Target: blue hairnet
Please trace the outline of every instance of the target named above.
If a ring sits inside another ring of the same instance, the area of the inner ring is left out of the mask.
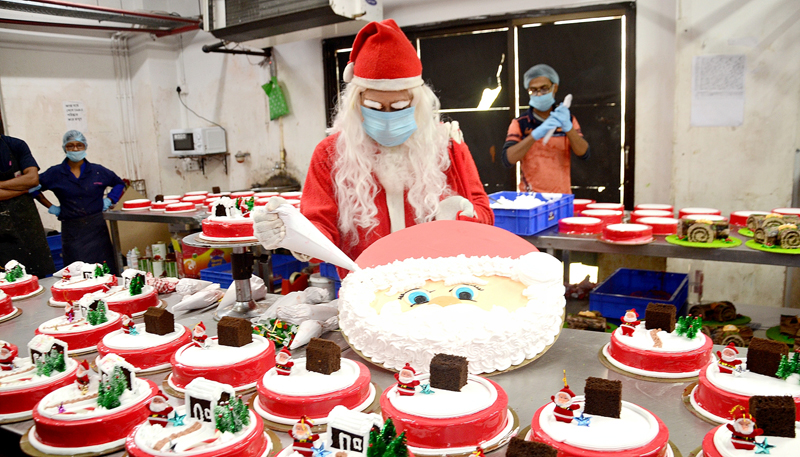
[[[80,131],[74,130],[70,130],[64,134],[62,142],[62,148],[66,152],[65,147],[67,143],[75,141],[83,143],[88,150],[88,143],[84,135]]]
[[[524,85],[525,89],[528,89],[530,82],[534,79],[541,76],[547,77],[553,84],[559,84],[559,77],[557,73],[553,68],[548,65],[544,64],[537,64],[526,71],[524,75]]]

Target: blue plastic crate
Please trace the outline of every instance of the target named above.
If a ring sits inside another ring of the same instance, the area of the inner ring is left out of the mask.
[[[226,263],[217,266],[204,269],[200,271],[200,279],[220,284],[221,289],[228,289],[233,282],[231,263]]]
[[[321,276],[331,279],[335,281],[341,281],[336,266],[332,264],[323,262],[319,264]]]
[[[62,254],[62,245],[61,234],[46,237],[51,253],[55,266],[56,270],[61,270],[64,266]]]
[[[594,289],[590,294],[589,306],[591,311],[599,311],[608,319],[617,321],[624,315],[626,310],[633,308],[643,317],[648,303],[660,303],[671,304],[676,307],[678,316],[685,315],[688,292],[688,274],[620,268]]]
[[[293,273],[301,271],[309,265],[308,262],[301,262],[291,255],[273,254],[271,258],[272,263],[273,283],[279,288],[283,279],[289,280]]]
[[[507,230],[518,235],[533,235],[558,224],[559,219],[573,216],[573,194],[562,194],[561,198],[531,209],[507,209],[493,208],[495,219],[494,225]],[[519,195],[534,195],[538,198],[544,200],[541,193],[522,193],[506,191],[501,191],[489,195],[490,199],[496,200],[502,197],[514,201]]]

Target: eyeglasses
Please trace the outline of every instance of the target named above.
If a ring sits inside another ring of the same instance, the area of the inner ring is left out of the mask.
[[[544,95],[548,93],[552,90],[553,86],[546,86],[548,87],[534,88],[529,88],[528,90],[528,94],[531,95]]]
[[[68,151],[80,151],[85,150],[85,145],[81,143],[77,142],[73,143],[68,143],[64,145],[64,149]]]

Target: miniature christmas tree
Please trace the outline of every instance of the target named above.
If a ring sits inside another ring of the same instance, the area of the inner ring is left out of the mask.
[[[781,358],[776,376],[781,379],[786,379],[792,372],[790,367],[791,363],[786,355],[782,355]]]
[[[101,277],[104,275],[102,266],[98,265],[97,265],[94,272],[94,277],[96,278]]]
[[[87,320],[89,324],[95,326],[107,322],[105,303],[101,300],[97,301],[97,306],[95,310],[90,310],[87,316]]]
[[[800,352],[795,351],[790,361],[788,361],[788,368],[790,374],[795,373],[800,374]],[[787,359],[788,360],[788,356]]]
[[[687,320],[685,316],[680,316],[677,321],[676,324],[674,332],[675,330],[676,335],[681,336],[683,336],[687,331]]]
[[[408,450],[406,444],[405,431],[391,441],[386,450],[383,457],[408,457]]]
[[[7,272],[6,271],[5,279],[8,283],[17,281],[15,280],[21,279],[24,274],[21,265],[16,265],[16,266]]]
[[[374,427],[370,432],[369,445],[367,452],[367,457],[383,457],[388,455],[390,445],[394,442],[396,430],[391,419],[387,419],[381,431]],[[396,442],[392,452],[398,453],[400,451],[396,448],[399,446]],[[403,433],[403,439],[401,444],[405,445],[405,437]],[[397,454],[396,457],[406,457],[401,454]],[[405,455],[407,456],[407,451]]]
[[[64,358],[64,354],[58,352],[54,347],[49,352],[43,356],[38,358],[36,362],[36,375],[49,377],[54,372],[64,372],[66,368],[66,363]]]
[[[249,416],[248,409],[240,396],[224,405],[218,405],[215,409],[216,418],[215,423],[216,429],[222,432],[236,433],[240,431],[249,424]]]
[[[127,387],[125,377],[121,367],[117,366],[114,369],[110,377],[105,381],[100,381],[98,392],[98,405],[108,409],[112,409],[121,405],[119,398]]]
[[[244,426],[248,426],[250,421],[249,416],[249,411],[247,406],[243,401],[241,396],[237,396],[237,397],[234,403],[234,413],[239,419]]]
[[[103,274],[110,274],[110,269],[105,261],[104,263],[103,261],[102,270]]]
[[[139,274],[131,279],[129,290],[131,296],[139,295],[143,293],[142,292],[144,285],[144,279],[143,275]]]
[[[245,203],[248,212],[252,212],[254,207],[255,200],[254,197],[252,197],[245,202]]]

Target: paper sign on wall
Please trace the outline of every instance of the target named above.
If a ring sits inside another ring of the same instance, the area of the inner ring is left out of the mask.
[[[739,126],[743,124],[745,95],[744,89],[746,60],[744,55],[711,55],[707,56],[694,56],[692,67],[692,91],[691,126]]]
[[[75,101],[65,101],[63,104],[66,126],[66,130],[77,130],[83,133],[86,133],[88,129],[88,125],[86,111],[83,102]]]

